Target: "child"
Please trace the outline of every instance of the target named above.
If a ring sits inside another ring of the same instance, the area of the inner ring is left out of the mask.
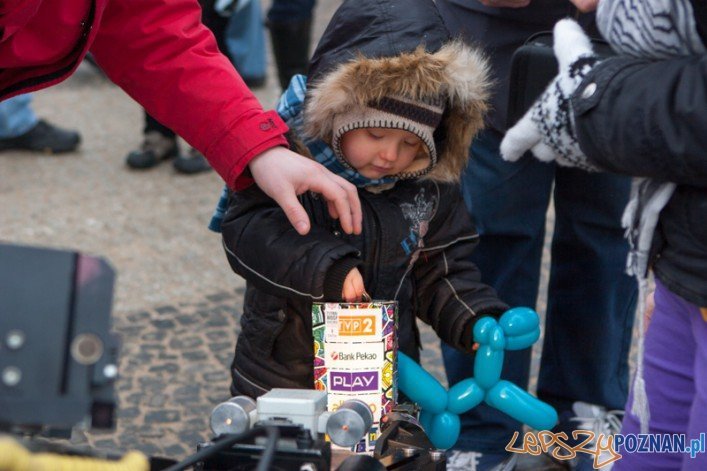
[[[500,316],[508,307],[496,297],[494,290],[480,282],[480,272],[468,259],[478,239],[456,184],[465,165],[470,141],[482,125],[488,81],[486,63],[478,52],[450,39],[432,0],[346,0],[336,12],[313,56],[305,99],[305,78],[296,76],[281,101],[279,111],[291,129],[303,139],[315,158],[335,173],[356,184],[363,211],[363,232],[359,235],[343,235],[335,218],[335,210],[314,194],[302,194],[301,201],[312,221],[312,230],[305,236],[298,235],[288,222],[282,210],[256,186],[232,195],[222,227],[224,245],[232,269],[247,280],[242,326],[232,367],[232,393],[257,396],[274,387],[313,388],[313,349],[311,307],[313,301],[360,301],[366,292],[374,299],[399,301],[399,349],[416,360],[420,343],[414,315],[431,325],[442,339],[462,350],[472,352],[472,326],[482,315]]]

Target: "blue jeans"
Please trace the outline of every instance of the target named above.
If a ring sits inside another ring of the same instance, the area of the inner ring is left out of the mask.
[[[260,0],[251,0],[247,5],[230,16],[225,32],[225,44],[230,57],[241,77],[257,79],[266,76],[266,62],[265,39]]]
[[[496,289],[503,300],[512,306],[535,306],[539,284],[546,214],[554,182],[555,228],[552,242],[547,310],[543,349],[538,384],[538,397],[556,407],[561,418],[569,415],[573,401],[582,401],[622,410],[627,399],[628,377],[628,358],[637,290],[634,280],[623,273],[628,249],[620,223],[621,215],[629,197],[630,179],[608,174],[594,174],[540,162],[528,154],[516,163],[505,162],[499,157],[500,132],[489,130],[482,133],[472,144],[470,162],[463,177],[462,191],[482,239],[472,258],[482,272],[482,280]],[[462,417],[462,432],[455,448],[500,453],[521,424],[502,413],[482,404]],[[527,388],[530,362],[530,349],[506,353],[502,377]],[[443,356],[450,386],[471,375],[473,368],[473,358],[443,344]]]
[[[17,137],[28,132],[37,124],[38,120],[31,107],[31,94],[23,94],[0,102],[0,139],[5,139]]]

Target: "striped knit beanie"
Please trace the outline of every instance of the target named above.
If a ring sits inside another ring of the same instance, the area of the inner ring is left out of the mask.
[[[437,155],[433,135],[435,130],[441,121],[444,109],[443,101],[437,98],[433,99],[415,100],[401,96],[388,96],[373,102],[369,102],[367,106],[357,106],[334,116],[333,123],[332,147],[337,157],[344,166],[351,168],[341,150],[341,139],[346,132],[361,128],[377,128],[400,129],[413,133],[421,139],[425,146],[425,158],[416,159],[411,167],[402,174],[397,175],[398,178],[413,178],[421,176],[429,172],[437,164]]]

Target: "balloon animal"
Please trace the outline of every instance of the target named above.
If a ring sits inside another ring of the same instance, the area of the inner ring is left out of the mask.
[[[539,338],[540,332],[538,315],[533,309],[519,307],[508,310],[497,320],[486,316],[477,322],[473,330],[474,341],[479,345],[474,362],[474,377],[459,382],[447,391],[437,380],[417,363],[402,352],[398,352],[398,388],[421,408],[420,421],[432,442],[437,448],[448,449],[457,441],[460,430],[459,415],[479,405],[482,401],[537,430],[551,429],[557,422],[558,416],[553,408],[514,384],[500,379],[505,350],[519,350],[529,347]]]

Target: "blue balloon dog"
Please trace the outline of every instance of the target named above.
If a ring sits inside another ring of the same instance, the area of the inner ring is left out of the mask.
[[[420,406],[420,422],[434,446],[443,449],[451,448],[458,439],[460,428],[459,415],[479,405],[482,401],[537,430],[551,429],[557,422],[558,416],[553,408],[514,384],[500,379],[505,350],[520,350],[531,346],[540,337],[539,320],[537,313],[532,309],[520,307],[508,310],[497,320],[486,316],[477,322],[473,331],[474,341],[479,345],[474,362],[474,377],[461,381],[447,391],[437,380],[417,363],[402,352],[398,352],[398,386],[403,393]]]

